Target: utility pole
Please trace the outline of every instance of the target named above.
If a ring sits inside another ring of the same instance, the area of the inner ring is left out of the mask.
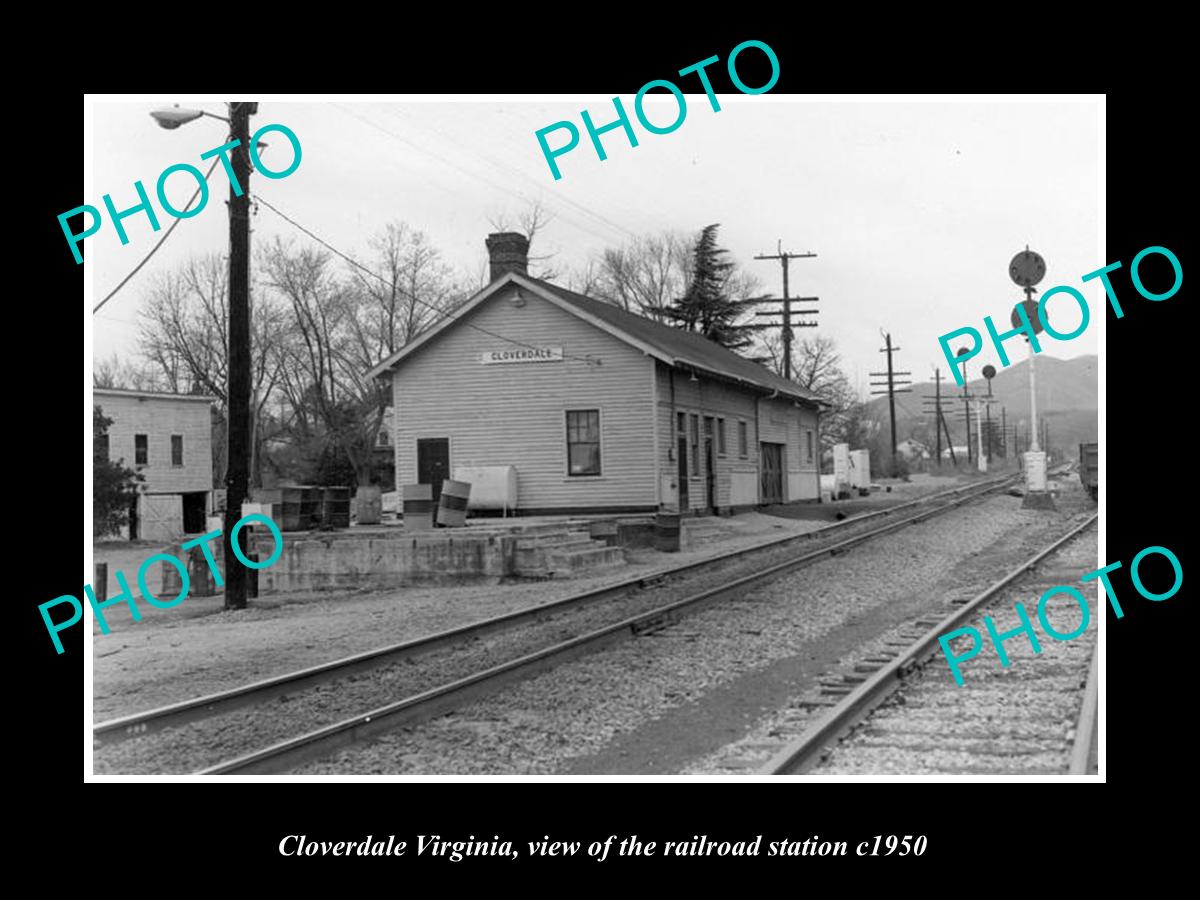
[[[251,168],[249,153],[250,132],[249,118],[257,109],[257,103],[230,102],[231,139],[240,143],[230,154],[233,170],[229,202],[230,242],[229,265],[229,363],[227,407],[228,420],[227,425],[226,505],[223,530],[225,571],[224,607],[228,610],[245,609],[247,604],[247,571],[233,551],[233,529],[241,517],[242,505],[246,498],[249,478],[251,373],[250,348],[249,269],[250,259],[250,204],[249,183]]]
[[[940,387],[940,369],[935,368],[935,393],[934,398],[935,420],[935,430],[936,458],[939,468],[941,460],[941,416]]]
[[[795,299],[799,302],[817,302],[819,297],[809,297],[791,298],[789,294],[788,274],[790,258],[813,258],[818,255],[812,252],[800,254],[784,253],[781,248],[781,241],[779,241],[776,255],[756,255],[755,260],[777,259],[781,261],[783,282],[783,296],[781,301],[777,299],[764,301],[770,303],[782,303],[782,309],[756,313],[760,316],[782,315],[782,334],[784,365],[783,378],[791,380],[792,311],[791,300]],[[816,322],[798,322],[796,327],[816,327]],[[796,310],[797,313],[817,313],[815,309]]]
[[[1001,411],[1001,426],[1002,448],[1002,455],[1007,459],[1009,454],[1008,449],[1008,432],[1006,422],[1006,408],[1002,406]]]
[[[887,381],[882,383],[871,382],[871,387],[882,387],[886,390],[872,391],[873,395],[887,394],[889,401],[891,432],[891,442],[892,470],[894,474],[897,470],[897,452],[895,402],[894,396],[896,393],[911,392],[911,388],[903,386],[912,385],[910,380],[897,381],[896,377],[911,375],[911,372],[895,372],[893,368],[893,353],[898,352],[901,348],[892,346],[891,333],[885,333],[885,347],[878,351],[887,353],[887,373],[868,373],[873,377],[886,377]]]
[[[924,398],[925,410],[929,412],[929,405],[933,403],[933,410],[935,417],[935,434],[937,461],[940,468],[941,460],[941,434],[944,429],[946,436],[946,441],[952,460],[956,465],[956,459],[951,435],[945,418],[940,389],[941,376],[939,368],[935,367],[935,395],[931,398],[927,394]],[[945,402],[953,402],[949,400]]]

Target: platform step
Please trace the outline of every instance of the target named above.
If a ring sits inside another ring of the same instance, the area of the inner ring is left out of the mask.
[[[574,574],[586,571],[590,572],[599,569],[626,565],[624,551],[618,547],[610,547],[600,542],[591,542],[590,546],[561,550],[555,549],[549,555],[548,566],[557,574]]]

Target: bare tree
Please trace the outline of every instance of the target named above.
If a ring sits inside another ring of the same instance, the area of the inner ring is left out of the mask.
[[[868,430],[866,424],[869,414],[842,367],[842,359],[834,339],[825,336],[805,337],[792,343],[792,379],[830,404],[821,417],[821,446],[826,449],[836,443],[861,441]],[[783,373],[783,342],[780,330],[760,331],[758,346],[767,363],[778,375]]]
[[[367,371],[439,321],[463,291],[424,233],[410,228],[405,223],[393,223],[370,242],[372,255],[366,269],[355,266],[348,267],[353,281],[347,296],[350,312],[342,321],[342,339],[337,344],[348,387],[347,391],[360,405],[364,435],[377,435],[391,400],[387,384],[381,380],[365,378]]]
[[[638,238],[618,248],[609,248],[595,261],[596,271],[590,280],[594,295],[627,311],[662,320],[661,314],[655,311],[667,306],[674,300],[686,294],[692,279],[691,249],[695,236],[679,232],[664,232]]]
[[[141,361],[122,360],[115,352],[107,358],[94,361],[93,372],[93,387],[98,388],[107,388],[146,391],[167,390],[160,373]]]
[[[292,340],[287,343],[280,387],[292,412],[288,425],[293,437],[302,440],[317,437],[340,452],[354,469],[360,485],[369,482],[371,456],[385,397],[379,384],[365,378],[364,356],[378,345],[379,337],[357,329],[354,322],[362,295],[351,281],[341,279],[328,252],[310,247],[296,247],[277,238],[261,255],[265,283],[280,296],[290,310]]]
[[[178,269],[160,276],[151,289],[147,303],[139,313],[139,348],[155,378],[155,384],[177,393],[206,393],[216,398],[214,434],[214,476],[219,484],[224,478],[224,430],[227,389],[228,298],[227,285],[228,266],[225,257],[216,254],[190,259]],[[287,328],[282,309],[256,289],[252,297],[251,324],[252,405],[251,412],[254,428],[251,473],[252,484],[259,484],[263,413],[282,375],[283,361],[282,348]]]
[[[537,238],[555,219],[545,208],[540,199],[532,201],[520,214],[514,215],[507,211],[496,212],[488,216],[489,224],[495,232],[518,231],[526,237],[531,251]],[[543,280],[556,281],[563,275],[561,269],[551,263],[558,253],[550,253],[537,256],[530,255],[528,259],[530,275]]]

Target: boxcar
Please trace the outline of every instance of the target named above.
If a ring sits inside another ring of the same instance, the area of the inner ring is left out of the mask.
[[[1080,443],[1080,468],[1079,472],[1081,482],[1090,494],[1093,500],[1098,499],[1098,443]]]

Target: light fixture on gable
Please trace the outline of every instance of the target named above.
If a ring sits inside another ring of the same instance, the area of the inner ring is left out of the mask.
[[[526,300],[521,293],[519,288],[515,288],[511,301],[512,305],[517,308],[522,308],[526,304]]]

